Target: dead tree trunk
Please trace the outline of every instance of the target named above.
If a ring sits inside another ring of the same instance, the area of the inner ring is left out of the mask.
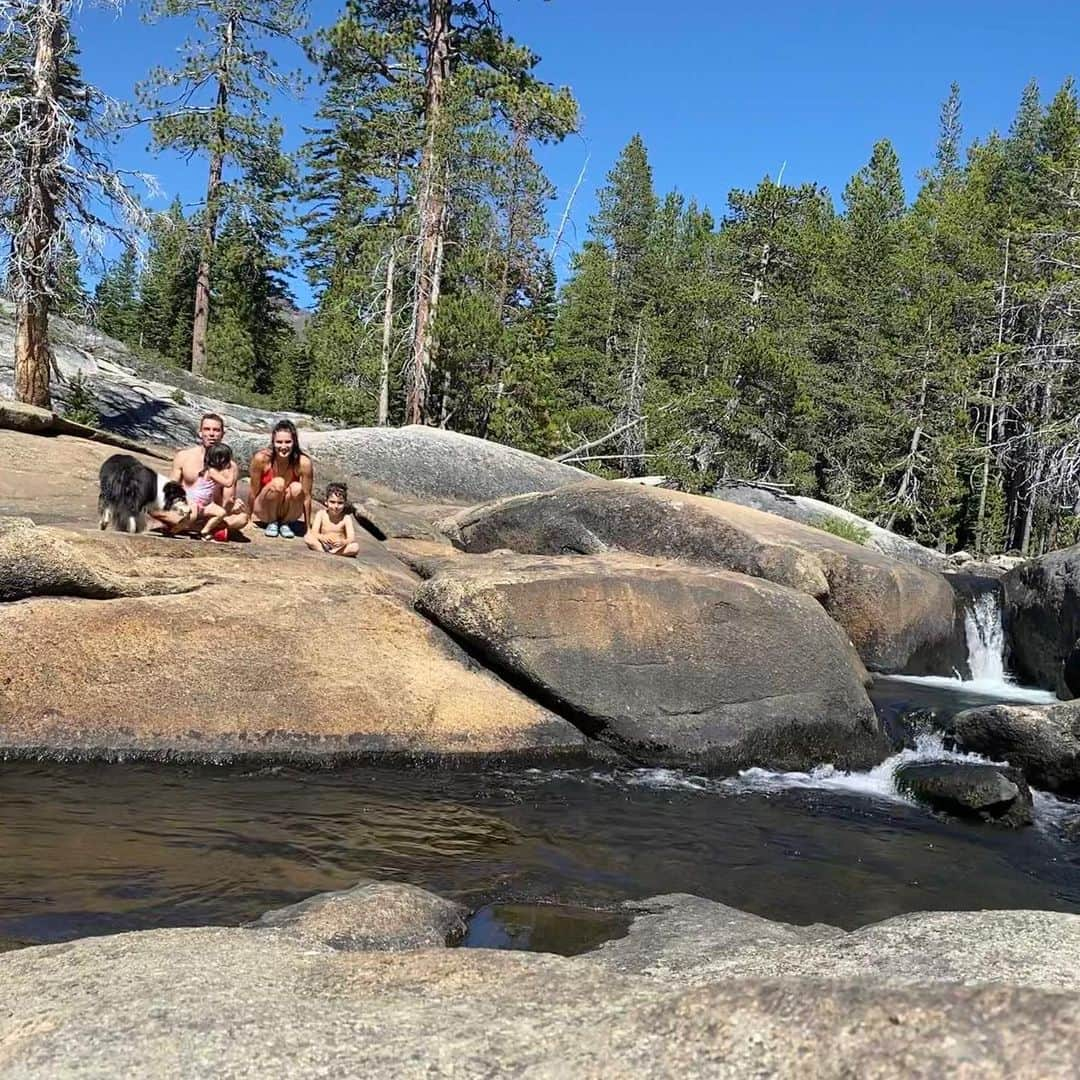
[[[636,330],[634,344],[629,365],[624,373],[625,393],[625,421],[629,422],[643,417],[645,393],[645,347],[643,337],[643,319],[639,319]],[[643,470],[643,461],[646,439],[645,424],[639,423],[626,428],[622,436],[623,451],[622,472],[627,477],[640,475]]]
[[[997,343],[988,409],[986,441],[984,451],[975,536],[975,548],[977,554],[982,554],[985,550],[984,526],[991,455],[995,434],[996,410],[1001,373],[1001,352],[1004,333],[1005,311],[1005,300],[1008,277],[1009,255],[1009,237],[1005,237],[1004,264],[999,303],[999,314],[997,334]]]
[[[414,299],[411,356],[408,367],[406,412],[408,424],[422,423],[426,416],[435,313],[440,285],[441,261],[446,215],[445,167],[441,143],[445,101],[450,69],[451,19],[451,0],[430,0],[428,10],[427,47],[424,108],[426,129],[426,138],[420,165],[419,235],[414,280]]]
[[[389,400],[389,376],[392,347],[392,337],[394,306],[394,281],[396,265],[396,246],[392,243],[387,260],[380,368],[379,399],[378,403],[377,422],[378,426],[386,426],[388,422]]]
[[[236,17],[231,15],[225,26],[215,107],[218,120],[214,143],[211,147],[202,241],[195,289],[192,340],[191,371],[202,376],[207,370],[207,340],[211,292],[211,267],[219,216],[226,141],[225,116],[229,98],[230,67],[235,39]]]
[[[16,315],[14,374],[16,399],[45,408],[52,407],[49,386],[52,358],[48,337],[49,295],[59,226],[55,196],[50,184],[55,182],[63,153],[62,136],[57,123],[61,55],[64,29],[59,0],[39,0],[36,24],[36,46],[32,74],[31,118],[28,149],[25,160],[25,196],[22,209],[22,228],[11,241]]]

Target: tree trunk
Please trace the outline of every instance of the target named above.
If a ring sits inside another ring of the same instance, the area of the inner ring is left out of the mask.
[[[999,304],[999,315],[997,335],[997,344],[988,410],[986,442],[984,452],[975,537],[975,546],[976,554],[983,554],[985,550],[984,525],[992,446],[994,441],[996,413],[996,403],[1001,373],[1001,350],[1004,332],[1005,300],[1008,276],[1009,254],[1009,237],[1005,237],[1004,264]]]
[[[624,418],[629,422],[643,417],[645,393],[645,349],[643,339],[643,320],[639,318],[629,367],[624,374],[626,392]],[[621,465],[623,476],[630,477],[640,475],[643,471],[643,465],[646,437],[644,422],[625,428],[622,438],[624,456]]]
[[[191,369],[194,374],[205,375],[207,367],[207,339],[211,292],[211,268],[220,208],[220,199],[224,164],[226,132],[224,118],[229,96],[229,71],[235,38],[236,16],[231,16],[226,23],[217,91],[216,106],[218,121],[215,144],[211,146],[203,234],[195,291],[192,337]]]
[[[63,43],[64,27],[59,0],[39,0],[36,24],[36,45],[32,76],[32,96],[31,143],[25,160],[27,188],[21,210],[23,227],[13,239],[11,275],[16,306],[16,327],[14,369],[16,399],[45,408],[52,407],[49,387],[52,359],[48,338],[49,290],[55,274],[54,262],[59,226],[54,194],[50,189],[50,179],[55,179],[63,150],[55,117],[58,109],[60,55]]]
[[[908,497],[909,491],[915,479],[916,468],[921,441],[924,431],[923,425],[928,391],[928,374],[924,373],[921,384],[920,397],[915,426],[910,442],[906,466],[896,494],[893,508],[884,525],[885,529],[892,530],[903,506]]]
[[[35,300],[23,300],[17,303],[15,349],[15,395],[17,400],[48,409],[52,407],[49,384],[52,356],[48,340],[48,299],[43,295]]]
[[[380,382],[377,421],[378,426],[386,426],[388,422],[389,398],[389,377],[392,342],[394,285],[396,263],[396,243],[391,245],[388,257],[385,284],[385,295],[380,368]]]
[[[424,104],[426,139],[420,165],[419,238],[414,279],[414,308],[406,409],[407,423],[422,423],[426,417],[428,384],[432,355],[433,330],[441,271],[441,253],[446,216],[445,168],[440,140],[450,62],[450,36],[451,0],[429,0]]]

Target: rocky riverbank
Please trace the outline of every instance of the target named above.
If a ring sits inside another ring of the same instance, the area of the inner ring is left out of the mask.
[[[104,435],[33,410],[0,408],[0,516],[9,518],[0,537],[0,664],[0,745],[9,753],[287,757],[613,754],[631,762],[727,773],[751,766],[801,770],[825,763],[861,769],[882,761],[892,749],[866,695],[868,672],[951,674],[963,644],[963,590],[938,561],[875,534],[876,550],[803,523],[734,502],[588,478],[578,470],[489,442],[428,428],[340,430],[297,416],[320,479],[347,479],[364,533],[360,558],[344,565],[248,531],[247,542],[212,547],[187,540],[103,535],[94,530],[97,468],[115,447],[146,439],[142,460],[160,470],[167,447],[189,440],[202,410],[220,411],[241,459],[262,442],[274,414],[228,401],[212,383],[188,377],[181,388],[93,331],[59,321],[56,344],[62,373],[81,376],[99,404]],[[1067,694],[1074,628],[1060,613],[1071,605],[1073,555],[1064,552],[1013,570],[1002,585],[1013,628],[1035,627],[1015,649],[1022,669]],[[958,745],[1004,756],[1036,783],[1061,775],[1002,739],[977,736],[971,723],[953,725]],[[783,511],[796,519],[816,509],[794,503]]]
[[[703,516],[712,502],[670,504],[649,490],[577,480],[567,488],[579,507],[594,498],[605,521],[636,510],[642,522],[587,557],[461,553],[464,519],[483,510],[444,515],[452,490],[433,504],[386,488],[389,472],[379,474],[382,497],[361,499],[361,520],[380,521],[382,541],[365,532],[358,560],[331,560],[249,530],[249,542],[207,546],[191,540],[100,533],[93,527],[97,469],[112,447],[72,436],[0,430],[0,454],[10,464],[0,481],[0,509],[9,514],[0,536],[0,614],[5,632],[0,638],[0,743],[10,752],[70,754],[263,755],[465,754],[578,753],[603,743],[634,761],[727,771],[751,765],[796,769],[829,760],[861,767],[882,759],[890,750],[866,695],[867,674],[845,627],[819,601],[835,594],[854,612],[904,611],[902,632],[859,638],[900,656],[953,621],[952,590],[917,568],[890,566],[883,557],[788,523],[773,537],[769,517],[738,508],[739,522]],[[417,472],[434,447],[442,448],[444,473],[473,471],[514,487],[520,453],[505,450],[501,471],[487,466],[503,447],[406,429],[389,461],[405,476],[418,445]],[[669,518],[673,547],[658,554],[656,542],[632,544]],[[504,537],[503,547],[544,548],[521,533]],[[738,549],[722,547],[724,536],[738,536]]]
[[[867,697],[868,671],[923,671],[947,660],[961,631],[957,593],[947,577],[795,522],[723,501],[596,480],[497,444],[422,428],[308,433],[320,474],[348,477],[364,529],[356,562],[329,559],[250,530],[244,540],[224,545],[99,533],[94,527],[97,469],[114,448],[106,441],[27,422],[17,409],[0,415],[0,556],[0,665],[0,745],[8,754],[286,759],[403,756],[419,759],[597,756],[725,774],[753,766],[796,771],[824,763],[867,769],[893,750]],[[988,747],[957,726],[954,738],[967,749]],[[1047,769],[1034,765],[1027,779],[1042,784]],[[156,469],[164,465],[152,450],[141,459]]]
[[[333,1075],[430,1076],[807,1076],[1067,1078],[1080,1068],[1075,1032],[1080,1021],[1080,916],[1045,912],[933,912],[904,916],[848,933],[826,926],[795,927],[691,896],[661,896],[624,905],[631,922],[627,935],[577,957],[448,948],[464,934],[466,910],[409,885],[369,884],[270,914],[251,927],[156,930],[26,949],[0,956],[0,1050],[6,1075],[25,1077],[146,1075],[251,1077]]]

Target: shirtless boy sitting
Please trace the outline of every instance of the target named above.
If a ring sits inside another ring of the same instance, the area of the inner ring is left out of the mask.
[[[316,513],[310,528],[304,535],[305,543],[313,550],[348,557],[355,557],[359,551],[353,515],[347,512],[347,489],[344,483],[329,483],[326,490],[325,508]]]
[[[174,456],[170,478],[182,484],[187,491],[198,483],[204,467],[206,448],[223,442],[225,430],[223,418],[216,413],[207,413],[201,417],[198,434],[199,445],[179,450]],[[213,478],[220,481],[222,487],[221,506],[226,512],[219,526],[225,530],[240,530],[248,523],[248,515],[244,502],[237,497],[238,467],[235,460]],[[196,514],[188,516],[162,512],[154,515],[169,533],[192,531],[207,520],[204,515]]]

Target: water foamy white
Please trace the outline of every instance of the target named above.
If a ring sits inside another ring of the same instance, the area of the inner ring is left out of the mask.
[[[1050,704],[1059,700],[1052,691],[1018,685],[1006,667],[1006,645],[1000,595],[996,590],[988,590],[976,596],[965,612],[965,631],[970,679],[957,677],[896,675],[888,678],[928,687],[983,697],[989,701],[1037,704]]]
[[[1005,667],[1005,639],[1000,597],[996,591],[988,590],[977,596],[965,613],[965,633],[971,679],[975,683],[1004,684],[1009,682]]]
[[[1022,685],[1009,681],[994,681],[986,679],[963,680],[958,677],[937,676],[890,675],[881,677],[882,681],[897,681],[964,694],[976,695],[986,698],[988,703],[1001,702],[1036,704],[1051,704],[1060,701],[1054,692]]]
[[[846,772],[831,765],[823,765],[807,772],[774,772],[758,768],[748,769],[722,782],[728,789],[765,792],[798,788],[837,792],[914,805],[914,801],[899,791],[895,782],[895,772],[900,766],[917,762],[953,761],[971,763],[986,763],[986,758],[945,749],[941,734],[926,733],[916,736],[914,747],[902,750],[866,772]]]

